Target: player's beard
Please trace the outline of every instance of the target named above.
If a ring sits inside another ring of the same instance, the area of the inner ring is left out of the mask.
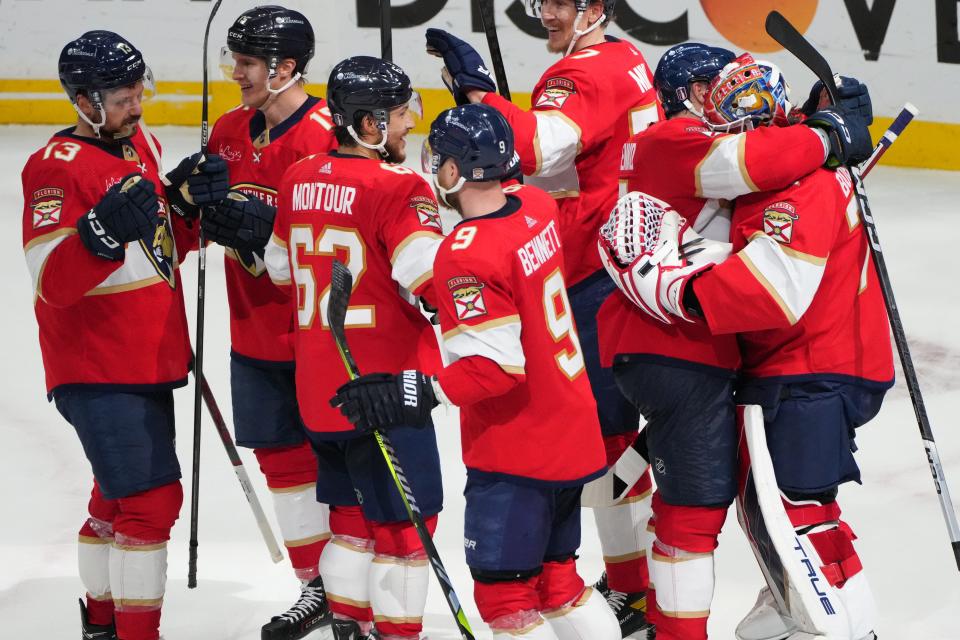
[[[397,164],[401,164],[405,161],[406,157],[404,140],[405,136],[394,141],[389,139],[388,140],[385,146],[386,155],[385,160],[390,163]]]
[[[140,119],[139,117],[128,119],[114,130],[101,129],[101,134],[104,138],[108,136],[114,139],[120,139],[132,137],[136,133]]]

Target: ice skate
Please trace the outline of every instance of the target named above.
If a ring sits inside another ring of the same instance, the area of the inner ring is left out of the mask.
[[[300,597],[296,603],[283,614],[273,617],[270,622],[262,627],[261,640],[298,640],[305,637],[310,633],[323,626],[331,623],[332,617],[326,597],[322,579],[319,576],[303,587]]]
[[[639,638],[649,637],[639,632],[651,629],[652,625],[646,619],[646,592],[625,593],[610,589],[607,582],[607,576],[605,572],[594,586],[594,587],[605,599],[616,616],[621,629],[622,638],[633,636]]]
[[[81,610],[82,640],[117,640],[115,625],[113,623],[106,625],[95,625],[88,622],[86,606],[81,598],[79,602]]]

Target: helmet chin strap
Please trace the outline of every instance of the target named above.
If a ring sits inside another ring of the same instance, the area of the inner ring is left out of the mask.
[[[576,29],[584,15],[584,11],[578,11],[574,24],[574,34],[565,54],[563,55],[567,56],[571,54],[579,38],[590,33],[600,27],[600,26],[606,19],[606,14],[601,14],[601,16],[595,23],[584,30]]]
[[[291,79],[278,89],[273,89],[270,84],[272,79],[276,77],[276,73],[275,71],[269,75],[266,82],[266,90],[274,96],[279,95],[294,85],[298,81],[301,79],[302,75],[300,72],[295,73],[291,78]]]
[[[381,130],[381,138],[379,142],[374,145],[364,142],[356,132],[353,125],[348,125],[347,130],[355,142],[360,146],[364,148],[377,151],[381,157],[388,157],[388,152],[386,149],[386,144],[388,139],[388,135],[385,122],[377,127]]]
[[[448,194],[456,193],[460,191],[466,182],[466,178],[461,175],[455,185],[449,188],[445,188],[440,185],[437,173],[433,175],[433,183],[439,199],[442,204],[449,208],[453,209],[455,208],[447,199]]]
[[[100,122],[98,123],[93,122],[80,108],[76,102],[72,102],[73,106],[80,118],[92,128],[96,137],[101,138],[100,130],[106,123],[106,114],[101,102],[98,100],[96,103],[96,108],[100,115]]]

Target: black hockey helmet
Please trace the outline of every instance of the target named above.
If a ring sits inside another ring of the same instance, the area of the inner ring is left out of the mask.
[[[387,123],[390,109],[409,103],[414,94],[409,77],[401,68],[392,63],[379,58],[368,56],[355,56],[341,61],[332,69],[327,85],[327,100],[334,122],[338,126],[348,127],[356,125],[358,114],[371,113],[378,123]]]
[[[436,173],[441,164],[449,157],[454,160],[463,179],[469,182],[478,182],[500,180],[512,174],[515,170],[519,160],[514,148],[514,138],[512,130],[504,116],[495,108],[484,104],[468,104],[443,111],[433,123],[422,156],[425,171]]]
[[[718,76],[725,66],[737,58],[733,52],[723,48],[709,46],[701,43],[689,42],[674,46],[666,51],[659,61],[654,76],[654,86],[657,91],[666,115],[670,115],[688,109],[689,87],[690,83],[698,81],[709,82]]]
[[[141,52],[122,36],[110,31],[97,30],[87,32],[76,39],[67,43],[61,51],[58,63],[58,71],[60,82],[71,101],[75,103],[78,94],[82,93],[88,96],[94,104],[102,103],[101,91],[127,86],[145,79],[152,82],[149,69],[146,65]]]
[[[272,73],[281,61],[288,58],[296,61],[295,73],[305,75],[308,64],[315,52],[315,36],[311,25],[305,16],[299,12],[276,5],[257,6],[241,14],[229,29],[227,36],[227,49],[232,52],[264,59]]]

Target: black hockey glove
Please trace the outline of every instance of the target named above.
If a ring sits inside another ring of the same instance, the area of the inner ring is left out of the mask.
[[[841,76],[841,84],[837,89],[840,100],[837,106],[844,115],[855,113],[868,125],[873,123],[872,101],[867,87],[855,78]],[[821,98],[824,86],[822,82],[818,80],[812,87],[808,98],[801,108],[801,112],[808,116],[820,110]]]
[[[77,221],[77,226],[80,238],[86,248],[99,257],[115,261],[123,261],[125,256],[125,243],[143,239],[152,241],[159,223],[159,205],[154,184],[136,172],[123,177],[120,182],[109,189],[99,203]]]
[[[471,88],[489,92],[496,92],[496,85],[480,54],[468,43],[441,29],[428,28],[426,34],[427,52],[443,59],[449,77],[443,77],[444,81],[459,106],[468,102],[465,92]]]
[[[848,165],[859,164],[868,158],[874,150],[869,130],[865,122],[853,113],[842,115],[834,106],[814,113],[804,120],[803,124],[821,130],[826,133],[830,148],[825,166],[833,168],[842,165]]]
[[[261,252],[271,236],[276,209],[255,197],[249,197],[238,190],[230,190],[216,207],[205,211],[201,219],[201,226],[206,239],[214,241],[224,246],[243,251]]]
[[[226,161],[216,155],[201,156],[200,152],[186,158],[173,170],[166,174],[166,180],[169,184],[165,191],[171,211],[188,220],[194,220],[199,214],[199,207],[220,202],[227,194],[229,187],[229,178]]]
[[[430,378],[421,372],[414,370],[407,370],[397,374],[376,373],[364,375],[341,386],[330,402],[331,406],[338,407],[343,415],[360,431],[384,430],[393,427],[402,426],[423,427],[429,425],[431,411],[438,403],[433,390]]]

